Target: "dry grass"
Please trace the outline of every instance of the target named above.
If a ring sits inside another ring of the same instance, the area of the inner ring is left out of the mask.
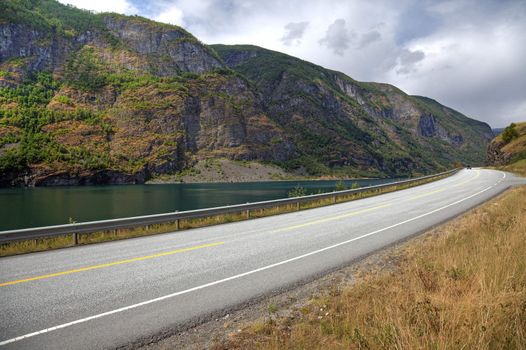
[[[282,205],[278,206],[255,210],[250,211],[250,218],[257,218],[275,215],[297,211],[297,204],[285,204],[287,205]]]
[[[64,235],[48,238],[44,238],[12,242],[8,243],[0,244],[0,257],[13,255],[20,254],[28,252],[35,252],[54,249],[75,246],[75,240],[73,234],[68,235]]]
[[[420,181],[418,183],[398,186],[391,186],[380,190],[376,190],[344,196],[339,196],[335,198],[322,199],[301,203],[299,208],[297,204],[289,204],[257,210],[253,210],[248,213],[245,211],[237,213],[223,214],[200,218],[180,220],[178,224],[171,222],[163,224],[143,226],[127,229],[123,229],[77,234],[77,242],[79,245],[97,243],[162,233],[172,232],[178,230],[202,227],[274,215],[300,210],[324,206],[332,204],[354,200],[407,188],[438,180],[449,175],[436,178]],[[75,245],[75,237],[73,233],[65,236],[13,242],[0,244],[0,257],[19,254],[69,247]]]
[[[0,257],[26,253],[43,251],[55,249],[71,247],[77,245],[91,244],[143,236],[169,232],[176,230],[176,223],[161,224],[137,227],[128,229],[111,230],[77,234],[77,244],[75,241],[75,235],[74,233],[53,237],[35,239],[18,241],[2,244],[0,244]]]
[[[78,245],[97,243],[130,238],[150,235],[175,231],[177,227],[174,222],[167,223],[124,229],[84,233],[78,235]]]
[[[515,173],[524,177],[526,177],[526,159],[524,159],[505,166],[497,167],[499,169]]]
[[[180,224],[179,229],[186,229],[202,227],[220,224],[239,221],[247,219],[246,211],[240,213],[222,214],[200,218],[180,220]]]
[[[370,272],[351,287],[334,287],[322,297],[315,298],[305,307],[280,318],[272,317],[247,327],[242,332],[232,335],[226,343],[217,344],[215,348],[264,349],[485,349],[526,349],[526,186],[510,191],[500,198],[437,230],[438,234],[431,234],[404,245],[398,250],[396,267],[390,271]]]

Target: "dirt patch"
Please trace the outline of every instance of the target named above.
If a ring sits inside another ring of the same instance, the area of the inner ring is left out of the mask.
[[[283,180],[298,179],[300,176],[288,173],[279,167],[269,164],[264,164],[253,161],[236,161],[225,159],[209,159],[200,161],[191,168],[175,175],[169,175],[160,177],[149,181],[148,183],[177,183],[181,182],[188,183],[232,182],[249,182],[262,181]]]

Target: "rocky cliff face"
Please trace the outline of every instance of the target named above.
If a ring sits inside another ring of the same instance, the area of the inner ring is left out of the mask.
[[[153,22],[140,18],[133,18],[116,15],[107,15],[102,18],[108,31],[114,36],[127,48],[140,55],[147,57],[150,68],[155,74],[163,76],[173,76],[183,72],[202,73],[224,67],[219,58],[207,47],[198,42],[196,38],[180,28]]]
[[[276,163],[289,170],[312,174],[338,173],[348,175],[380,176],[435,171],[448,167],[453,160],[468,160],[473,164],[481,161],[479,146],[484,147],[491,132],[486,125],[469,119],[428,99],[409,96],[389,85],[357,82],[346,76],[285,55],[253,47],[206,46],[181,28],[144,19],[113,14],[94,14],[59,4],[53,0],[20,1],[6,0],[0,16],[0,185],[41,185],[119,183],[140,183],[157,175],[182,171],[201,159],[222,157],[244,160],[262,160]]]
[[[508,164],[510,156],[511,155],[502,153],[502,147],[506,144],[501,140],[494,140],[488,145],[487,154],[487,161],[489,165],[499,166]]]

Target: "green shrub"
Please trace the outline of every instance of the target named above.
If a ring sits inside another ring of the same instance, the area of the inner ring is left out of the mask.
[[[340,181],[337,182],[335,186],[335,190],[338,191],[342,191],[347,189],[347,188],[344,182],[340,180]]]
[[[511,123],[508,127],[505,128],[502,134],[502,138],[505,143],[509,143],[510,142],[514,139],[518,137],[519,135],[516,129],[516,125],[515,123]]]
[[[288,192],[288,197],[293,198],[293,197],[297,197],[306,196],[307,194],[306,189],[302,187],[298,184],[298,185]]]

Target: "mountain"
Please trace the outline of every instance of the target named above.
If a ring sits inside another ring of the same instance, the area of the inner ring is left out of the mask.
[[[504,128],[492,128],[492,133],[493,131],[494,136],[498,136],[500,134],[504,131]]]
[[[520,123],[513,123],[509,126],[503,129],[502,133],[495,137],[488,146],[488,163],[491,165],[499,166],[511,164],[518,162],[522,160],[526,160],[526,122],[522,122]]]
[[[95,14],[49,0],[3,0],[0,15],[0,185],[64,185],[114,183],[140,183],[163,174],[172,174],[194,166],[198,161],[213,158],[271,162],[291,171],[315,175],[332,174],[388,176],[437,171],[450,167],[455,160],[481,164],[485,158],[484,151],[492,133],[486,124],[473,120],[430,99],[407,95],[391,85],[358,82],[344,75],[286,55],[251,46],[207,46],[180,27],[159,23],[138,16],[125,16],[112,13]]]
[[[471,119],[428,98],[417,96],[410,96],[393,86],[386,84],[358,82],[339,72],[332,71],[284,54],[252,46],[238,46],[212,45],[227,65],[252,81],[260,95],[266,113],[290,134],[301,153],[300,158],[292,161],[292,166],[296,166],[302,159],[305,164],[315,164],[311,172],[316,172],[320,166],[349,166],[364,169],[371,173],[396,174],[407,174],[414,170],[427,172],[447,168],[455,161],[484,164],[486,143],[492,138],[492,132],[487,124]]]
[[[224,157],[239,159],[284,160],[293,156],[293,146],[281,129],[260,110],[254,92],[244,78],[226,68],[216,53],[179,27],[158,23],[139,17],[127,17],[115,14],[96,15],[48,0],[33,1],[8,1],[0,16],[0,83],[3,87],[0,91],[0,179],[3,184],[51,185],[56,184],[140,183],[159,174],[175,172],[193,164],[197,158]]]

